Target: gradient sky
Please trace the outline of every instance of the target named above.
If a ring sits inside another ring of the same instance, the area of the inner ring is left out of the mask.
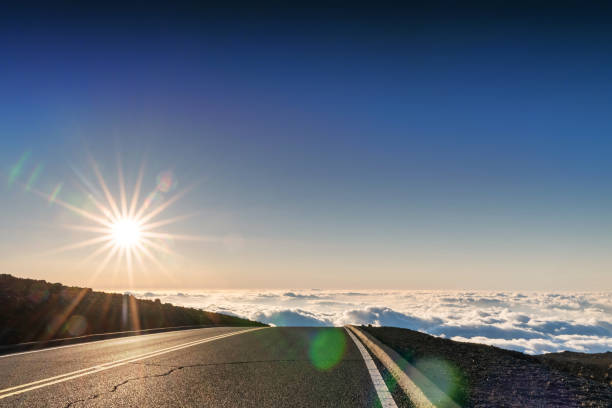
[[[50,249],[92,236],[59,228],[60,223],[81,221],[26,189],[26,185],[49,194],[62,182],[59,198],[81,204],[74,168],[91,178],[85,154],[92,153],[116,193],[116,153],[120,153],[129,189],[133,187],[140,161],[146,159],[145,188],[151,190],[160,171],[172,171],[178,190],[195,183],[195,188],[164,214],[171,216],[200,211],[198,216],[167,228],[174,233],[220,237],[218,242],[173,242],[174,256],[163,260],[173,279],[152,268],[135,271],[135,288],[324,288],[549,289],[612,290],[612,72],[611,33],[608,10],[573,6],[569,2],[551,9],[492,2],[486,6],[449,7],[442,4],[407,8],[318,7],[283,9],[270,5],[248,9],[208,9],[185,5],[179,8],[53,9],[6,10],[0,27],[0,168],[2,179],[0,202],[0,269],[4,273],[101,288],[125,288],[130,285],[121,266],[89,283],[92,265],[78,265],[91,249],[46,254]]]

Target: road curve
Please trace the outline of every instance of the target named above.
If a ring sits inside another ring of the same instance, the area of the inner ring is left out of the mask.
[[[10,355],[0,356],[0,407],[157,407],[161,406],[228,407],[371,407],[380,405],[371,377],[358,348],[342,328],[204,328],[107,340]]]

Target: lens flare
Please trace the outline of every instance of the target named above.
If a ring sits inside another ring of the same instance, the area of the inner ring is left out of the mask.
[[[36,181],[39,177],[44,167],[42,164],[37,164],[36,166],[30,175],[26,184],[26,190],[30,190]]]
[[[58,183],[50,195],[48,200],[48,204],[51,205],[55,202],[55,200],[61,191],[62,187],[63,187],[63,183]]]
[[[321,371],[326,371],[336,366],[340,361],[345,353],[346,345],[346,338],[341,328],[328,328],[320,331],[312,341],[309,348],[309,357],[311,362],[315,368]]]
[[[31,151],[26,151],[19,159],[17,163],[11,168],[9,173],[8,182],[9,188],[13,185],[22,172],[25,164],[28,160],[31,155]]]

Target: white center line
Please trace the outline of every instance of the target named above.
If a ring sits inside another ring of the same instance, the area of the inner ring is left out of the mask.
[[[0,399],[2,399],[44,387],[95,373],[141,360],[161,355],[189,347],[240,334],[262,329],[263,328],[255,328],[228,333],[193,341],[130,357],[113,361],[83,369],[78,370],[36,381],[0,390]]]
[[[347,327],[345,329],[357,347],[360,352],[368,370],[381,404],[382,408],[398,408],[382,377],[375,363],[366,349],[363,345],[353,334]]]

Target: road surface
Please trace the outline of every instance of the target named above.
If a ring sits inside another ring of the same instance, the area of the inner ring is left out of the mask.
[[[125,407],[191,406],[208,407],[379,407],[377,392],[363,358],[353,341],[343,328],[204,328],[99,341],[17,354],[0,356],[0,407]]]

